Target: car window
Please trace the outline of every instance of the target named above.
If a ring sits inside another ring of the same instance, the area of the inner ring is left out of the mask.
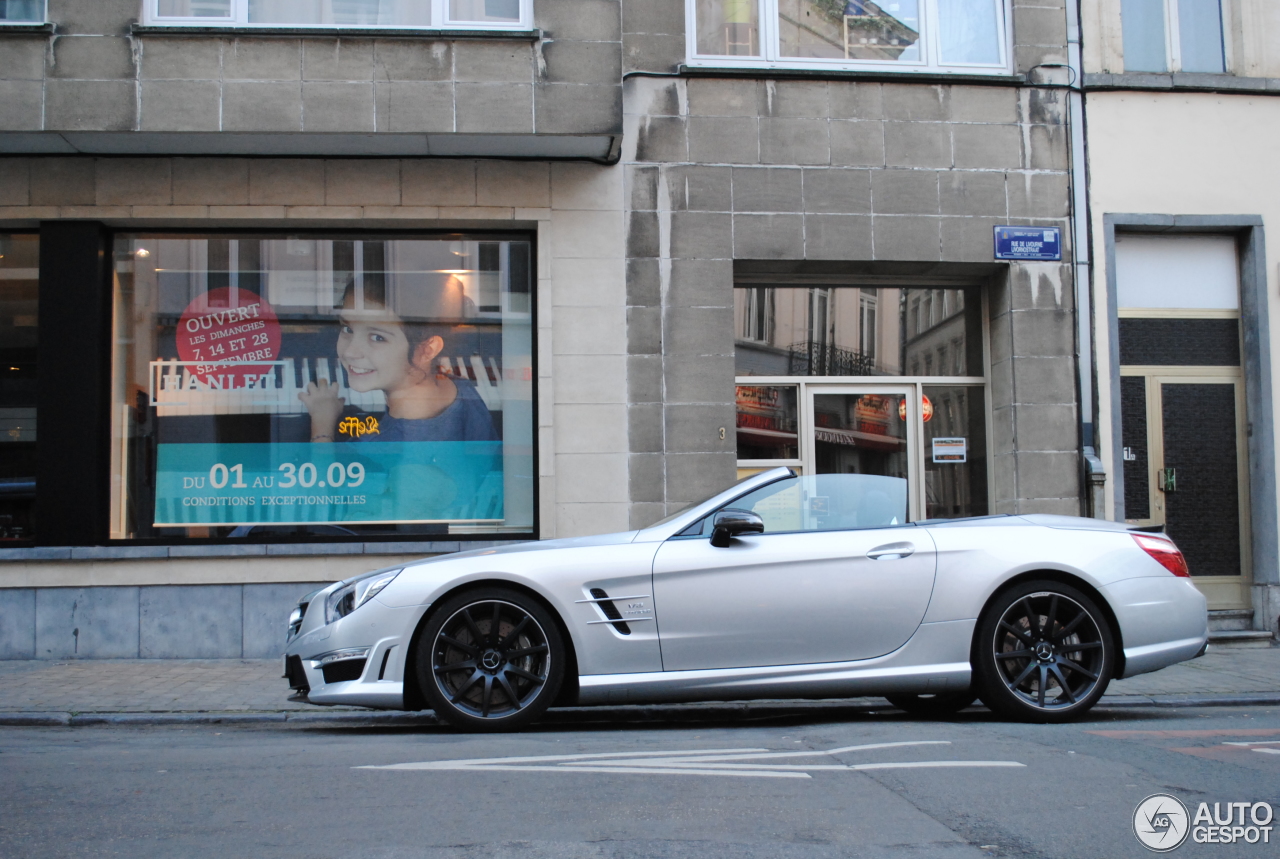
[[[901,478],[859,474],[826,474],[790,478],[770,484],[728,503],[726,507],[750,510],[763,518],[766,533],[841,530],[884,527],[907,523],[907,481]],[[700,533],[710,534],[710,516]]]

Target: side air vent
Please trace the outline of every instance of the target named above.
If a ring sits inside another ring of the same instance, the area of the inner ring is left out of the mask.
[[[626,622],[622,621],[622,615],[612,601],[608,599],[608,593],[600,588],[592,588],[590,592],[596,603],[611,621],[616,621],[612,625],[615,630],[624,635],[632,634],[630,628]]]

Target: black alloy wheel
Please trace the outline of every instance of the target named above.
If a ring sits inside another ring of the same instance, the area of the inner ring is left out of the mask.
[[[539,602],[518,591],[487,587],[458,595],[435,608],[419,638],[417,650],[417,673],[421,691],[437,715],[457,728],[472,731],[511,731],[521,729],[542,715],[556,696],[562,682],[565,661],[563,644],[555,621]]]
[[[960,692],[929,694],[898,694],[885,697],[895,707],[913,715],[929,718],[941,718],[954,715],[974,703],[979,696],[973,691],[967,690]]]
[[[1090,598],[1075,588],[1049,580],[1021,584],[998,596],[980,622],[974,665],[981,698],[992,710],[1007,717],[1034,722],[1064,722],[1079,717],[1093,707],[1106,690],[1114,670],[1114,637],[1107,619]]]

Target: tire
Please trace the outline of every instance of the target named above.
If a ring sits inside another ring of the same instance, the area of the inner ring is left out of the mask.
[[[501,588],[483,588],[460,593],[435,608],[419,636],[416,653],[417,679],[426,702],[442,720],[466,732],[499,732],[521,730],[540,717],[557,697],[564,677],[565,651],[558,625],[546,607],[525,593]]]
[[[895,707],[913,715],[929,718],[944,718],[954,715],[974,703],[979,696],[975,693],[967,689],[966,691],[940,694],[902,694],[885,697]]]
[[[988,708],[1005,717],[1027,722],[1060,723],[1079,718],[1089,711],[1105,692],[1115,668],[1114,634],[1107,618],[1092,599],[1072,586],[1050,581],[1024,582],[996,596],[980,620],[974,654],[974,667],[978,693]]]

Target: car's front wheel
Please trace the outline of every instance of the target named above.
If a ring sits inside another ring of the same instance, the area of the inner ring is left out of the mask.
[[[563,641],[553,617],[538,601],[519,591],[497,588],[484,588],[461,593],[440,604],[431,614],[418,640],[416,661],[421,693],[438,716],[456,727],[471,731],[510,731],[522,729],[543,714],[559,692],[566,662]]]
[[[1007,717],[1034,722],[1064,722],[1079,717],[1092,708],[1105,692],[1114,669],[1114,637],[1109,622],[1093,600],[1076,588],[1053,581],[1024,582],[998,595],[980,620],[973,665],[981,698],[990,709]]]

